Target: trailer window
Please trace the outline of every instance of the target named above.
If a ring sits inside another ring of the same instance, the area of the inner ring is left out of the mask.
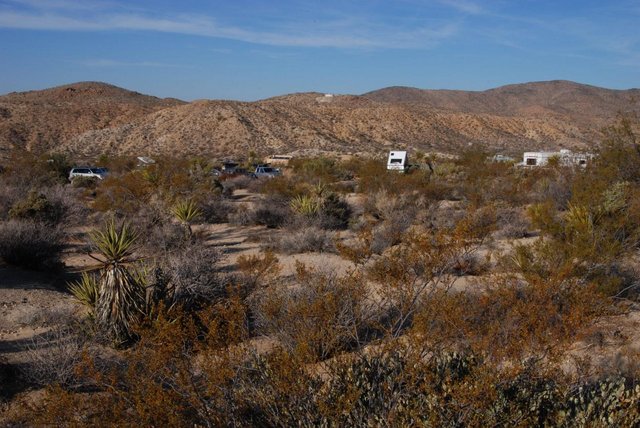
[[[535,165],[537,164],[537,160],[534,158],[529,158],[527,159],[526,160],[526,165]]]
[[[402,163],[402,159],[391,159],[390,163],[394,164],[398,164]]]

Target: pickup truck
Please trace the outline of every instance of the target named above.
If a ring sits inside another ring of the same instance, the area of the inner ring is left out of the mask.
[[[258,166],[255,170],[251,175],[252,177],[257,178],[273,178],[277,176],[281,175],[281,173],[279,169],[271,167],[265,166]]]

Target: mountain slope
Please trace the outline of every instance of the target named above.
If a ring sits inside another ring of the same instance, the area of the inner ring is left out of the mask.
[[[403,87],[389,87],[367,93],[362,96],[375,101],[390,103],[421,104],[433,108],[477,114],[488,114],[504,116],[528,116],[543,114],[560,117],[565,116],[578,121],[590,118],[611,118],[618,112],[638,111],[640,99],[640,89],[620,90],[613,90],[566,81],[558,81],[536,82],[504,86],[485,91],[427,90]]]
[[[86,131],[122,125],[145,115],[165,108],[182,104],[180,100],[162,99],[133,92],[107,84],[95,82],[82,82],[43,90],[8,94],[0,97],[0,151],[8,151],[14,149],[24,149],[39,152],[45,151],[58,147],[72,138]]]
[[[224,101],[201,101],[160,111],[121,127],[86,133],[74,139],[65,149],[78,155],[91,156],[98,154],[97,148],[115,153],[155,155],[166,153],[229,155],[246,155],[249,150],[264,154],[271,152],[315,153],[320,152],[377,152],[394,147],[413,147],[425,150],[440,150],[455,151],[474,143],[500,150],[515,151],[532,147],[554,147],[559,144],[568,147],[582,147],[599,137],[594,129],[582,129],[554,118],[520,117],[473,114],[439,110],[419,105],[382,103],[355,96],[333,96],[329,102],[318,94],[296,94],[252,103]]]
[[[261,154],[278,153],[310,154],[324,152],[355,153],[373,153],[395,148],[411,148],[432,151],[456,151],[472,145],[514,154],[524,150],[569,148],[582,149],[591,147],[600,140],[602,127],[613,123],[619,110],[633,115],[640,113],[640,90],[617,91],[562,81],[512,85],[481,92],[423,90],[412,88],[387,88],[360,96],[348,95],[327,96],[316,93],[291,94],[254,102],[216,101],[203,100],[187,103],[169,99],[164,100],[97,83],[81,83],[47,90],[0,96],[0,149],[24,148],[34,151],[56,150],[70,153],[77,157],[92,157],[103,153],[134,155],[187,155],[244,156],[251,150]]]

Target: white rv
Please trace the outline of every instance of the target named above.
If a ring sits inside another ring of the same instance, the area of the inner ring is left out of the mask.
[[[523,166],[543,166],[547,164],[551,158],[555,157],[559,157],[559,152],[525,152],[523,156]]]
[[[587,163],[594,158],[594,155],[590,153],[575,153],[569,150],[563,149],[558,152],[525,152],[523,156],[523,161],[521,165],[526,166],[546,166],[551,158],[557,158],[561,165],[572,166],[572,165],[585,167]]]
[[[405,151],[391,151],[388,156],[387,169],[388,170],[398,171],[403,172],[407,170],[409,166],[407,152]]]

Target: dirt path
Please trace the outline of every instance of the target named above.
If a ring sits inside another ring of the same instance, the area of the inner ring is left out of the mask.
[[[71,296],[56,287],[61,281],[49,273],[28,271],[6,266],[0,266],[0,359],[7,363],[19,363],[24,362],[24,352],[32,343],[34,337],[47,331],[56,323],[74,313],[77,307]]]

